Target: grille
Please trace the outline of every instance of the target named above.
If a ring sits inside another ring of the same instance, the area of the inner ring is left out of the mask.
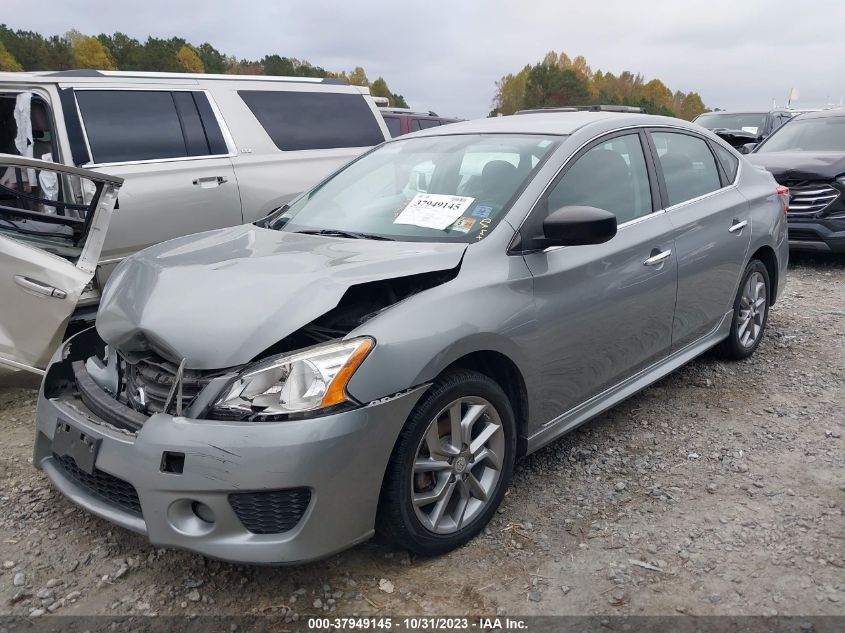
[[[292,529],[301,519],[310,503],[311,493],[307,487],[281,490],[230,494],[229,500],[232,507],[241,522],[248,531],[255,534],[278,534]]]
[[[840,191],[825,183],[813,183],[805,181],[800,181],[796,184],[787,185],[790,190],[790,198],[789,215],[811,215],[819,213],[835,201],[840,195]]]
[[[124,361],[126,381],[126,396],[133,408],[150,414],[164,412],[166,401],[174,382],[179,365],[151,352],[136,362]],[[182,389],[182,405],[187,408],[213,378],[223,374],[225,370],[214,372],[190,370],[183,370]],[[175,414],[175,401],[167,412]]]
[[[87,490],[93,495],[106,502],[138,517],[142,517],[141,506],[136,489],[129,483],[119,478],[95,468],[93,475],[79,469],[74,460],[68,456],[59,456],[53,453],[53,458],[55,463],[65,475]]]

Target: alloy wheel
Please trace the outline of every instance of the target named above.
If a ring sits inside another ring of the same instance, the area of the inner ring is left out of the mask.
[[[737,316],[737,334],[740,344],[746,348],[752,347],[758,340],[761,334],[766,317],[767,303],[767,295],[766,284],[763,276],[759,271],[754,271],[749,276],[743,289]]]
[[[483,511],[491,499],[501,477],[506,441],[501,419],[494,406],[488,401],[479,397],[462,397],[450,403],[431,420],[417,448],[410,487],[415,515],[427,530],[439,534],[452,534],[461,530]]]

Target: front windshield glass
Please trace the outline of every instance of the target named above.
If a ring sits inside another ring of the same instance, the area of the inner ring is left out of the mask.
[[[757,153],[766,153],[786,151],[824,151],[845,152],[845,115],[834,117],[798,119],[790,121],[788,125],[784,125],[763,144],[758,148]]]
[[[766,113],[707,113],[699,116],[695,121],[696,124],[711,130],[719,129],[740,130],[748,132],[752,134],[760,134],[764,131]]]
[[[504,216],[511,200],[556,143],[556,137],[497,134],[493,135],[454,135],[402,139],[387,143],[359,159],[270,219],[267,226],[285,231],[408,241],[473,241],[485,238]]]

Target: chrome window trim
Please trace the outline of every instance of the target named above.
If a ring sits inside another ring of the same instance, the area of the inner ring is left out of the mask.
[[[638,132],[641,130],[647,132],[655,128],[678,131],[694,137],[708,139],[696,131],[681,126],[666,124],[640,124],[620,127],[599,133],[584,142],[572,151],[565,161],[553,175],[540,193],[532,203],[529,210],[516,228],[516,233],[520,232],[523,225],[536,209],[539,202],[548,192],[563,170],[567,168],[579,152],[586,147],[604,136],[630,130]],[[734,181],[725,186],[696,198],[663,208],[622,224],[617,227],[622,228],[629,225],[633,222],[656,215],[662,212],[668,212],[681,206],[699,200],[728,189],[736,187],[743,167],[741,158]],[[549,247],[541,252],[548,252],[562,247]],[[655,159],[655,167],[660,167]],[[718,160],[714,154],[714,160]]]
[[[81,91],[140,91],[147,92],[154,91],[177,92],[200,92],[205,94],[224,139],[228,153],[154,159],[147,159],[130,161],[104,162],[99,163],[94,161],[83,116],[74,93],[74,101],[85,141],[88,154],[92,161],[85,164],[81,167],[92,169],[106,167],[141,165],[203,160],[211,158],[232,158],[237,156],[237,149],[230,131],[223,118],[219,108],[209,90],[201,88],[180,87],[176,88],[145,87],[131,88],[99,86],[87,86],[81,87],[71,86],[75,93]]]

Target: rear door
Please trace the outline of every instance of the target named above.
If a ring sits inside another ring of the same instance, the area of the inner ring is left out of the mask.
[[[114,218],[102,252],[103,265],[97,279],[102,284],[115,264],[128,255],[153,244],[184,235],[241,224],[243,220],[238,185],[230,155],[234,151],[206,92],[201,90],[169,89],[75,88],[74,93],[91,161],[85,166],[126,179],[118,203],[120,213]]]
[[[717,327],[732,305],[749,247],[752,229],[749,204],[735,185],[739,161],[732,153],[714,143],[713,148],[723,156],[724,163],[717,159],[708,140],[688,131],[654,129],[649,134],[656,153],[664,207],[667,215],[676,231],[675,240],[678,269],[678,290],[673,329],[673,346],[681,347],[703,336]]]
[[[0,155],[0,312],[0,366],[39,372],[46,364],[64,334],[67,323],[86,287],[93,277],[122,179],[71,167],[9,155]]]

